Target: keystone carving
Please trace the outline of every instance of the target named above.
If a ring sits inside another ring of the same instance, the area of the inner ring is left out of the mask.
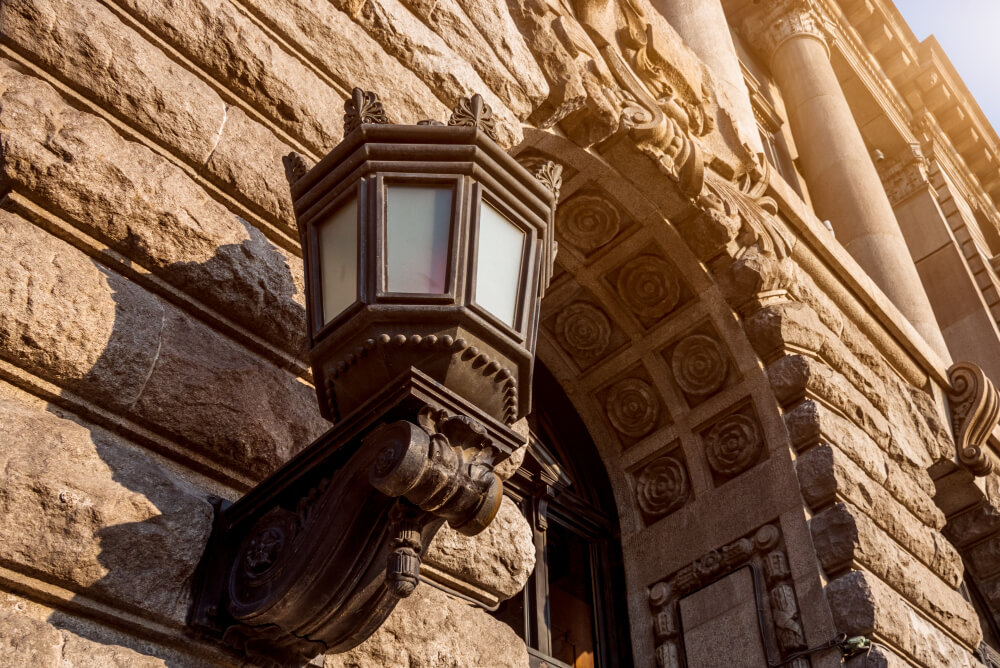
[[[976,476],[985,476],[998,469],[993,455],[989,452],[988,439],[1000,420],[1000,394],[979,366],[968,362],[958,362],[948,369],[948,376],[952,386],[948,393],[958,461]]]

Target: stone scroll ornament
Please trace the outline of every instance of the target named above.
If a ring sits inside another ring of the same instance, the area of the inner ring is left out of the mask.
[[[989,450],[988,439],[1000,421],[1000,394],[979,366],[968,362],[958,362],[948,369],[948,376],[952,386],[948,393],[958,461],[976,476],[985,476],[998,469],[995,457]]]
[[[709,552],[667,578],[657,582],[649,588],[649,603],[653,617],[655,652],[658,668],[681,668],[685,667],[682,620],[680,614],[681,599],[720,580],[742,568],[751,568],[754,588],[760,606],[769,604],[771,625],[762,624],[761,631],[770,626],[769,632],[763,640],[768,666],[786,665],[796,668],[808,668],[808,659],[788,657],[785,663],[772,660],[774,644],[784,657],[793,654],[806,645],[787,556],[783,549],[781,532],[775,524],[766,524],[751,534]]]

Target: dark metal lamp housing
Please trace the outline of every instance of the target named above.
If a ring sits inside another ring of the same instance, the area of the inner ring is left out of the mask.
[[[478,95],[460,101],[447,125],[429,121],[413,126],[391,124],[374,94],[357,89],[346,105],[345,139],[311,170],[298,155],[288,161],[305,262],[311,360],[321,411],[336,426],[234,504],[218,502],[214,530],[197,573],[190,624],[203,634],[224,640],[264,665],[300,665],[320,653],[346,651],[370,636],[418,581],[421,553],[444,521],[462,533],[474,535],[491,523],[502,499],[502,484],[493,467],[523,443],[509,425],[528,412],[539,302],[551,275],[555,252],[551,222],[560,179],[559,168],[547,162],[535,177],[496,145],[491,112]]]

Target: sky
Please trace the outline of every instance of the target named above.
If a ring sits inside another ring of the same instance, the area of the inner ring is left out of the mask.
[[[994,128],[1000,133],[1000,43],[1000,0],[895,0],[896,5],[919,40],[934,34]]]

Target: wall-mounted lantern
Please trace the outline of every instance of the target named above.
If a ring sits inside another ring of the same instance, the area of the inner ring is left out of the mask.
[[[528,412],[539,302],[551,275],[555,252],[551,222],[560,179],[559,168],[549,162],[534,176],[496,145],[492,114],[479,95],[462,99],[447,125],[429,121],[414,126],[390,124],[376,95],[356,89],[346,107],[344,140],[310,170],[297,155],[290,160],[292,191],[305,261],[310,355],[321,411],[336,426],[234,504],[218,503],[214,530],[196,577],[191,625],[204,634],[224,640],[264,664],[298,665],[323,652],[345,651],[367,638],[418,582],[421,552],[444,521],[469,536],[488,526],[499,506],[503,487],[492,468],[523,443],[509,425]]]

